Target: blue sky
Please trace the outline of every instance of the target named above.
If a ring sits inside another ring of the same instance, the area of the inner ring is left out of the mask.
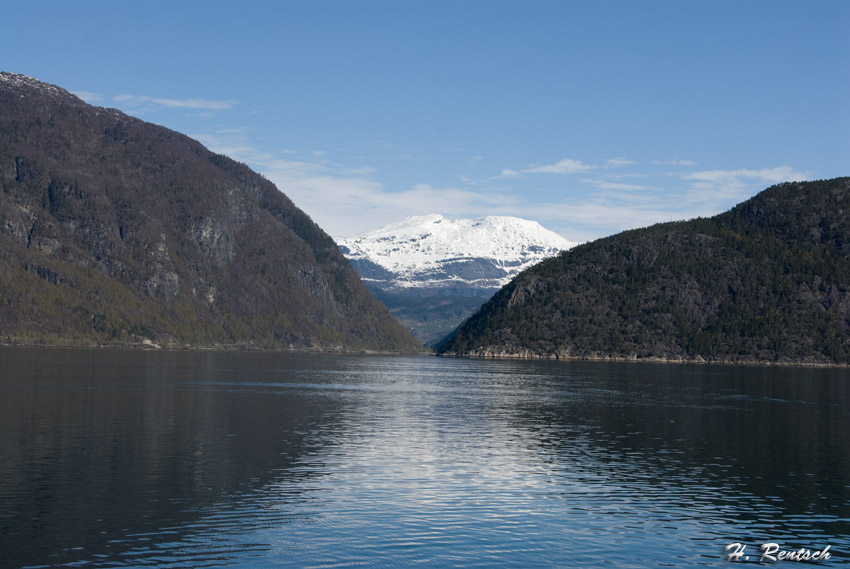
[[[452,218],[508,214],[535,220],[576,242],[658,222],[716,214],[780,181],[850,176],[850,2],[842,0],[510,1],[188,1],[25,1],[7,2],[3,10],[4,32],[0,37],[0,69],[29,75],[66,88],[93,104],[116,108],[189,135],[263,173],[335,238],[349,236],[411,215],[440,213]]]

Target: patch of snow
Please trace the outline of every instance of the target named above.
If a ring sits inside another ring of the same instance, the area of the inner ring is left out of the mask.
[[[491,216],[474,219],[449,220],[437,214],[410,217],[398,222],[349,238],[337,240],[349,260],[367,260],[394,274],[396,287],[437,286],[441,283],[462,281],[473,287],[501,287],[523,270],[576,244],[542,227],[538,222],[507,216]],[[462,278],[452,274],[450,264],[483,262],[502,271],[504,276],[497,278]]]
[[[5,86],[19,90],[26,89],[33,90],[37,90],[41,96],[46,96],[54,99],[65,98],[78,99],[66,90],[54,85],[43,82],[31,76],[0,71],[0,82]],[[19,97],[24,98],[25,96],[22,92]]]

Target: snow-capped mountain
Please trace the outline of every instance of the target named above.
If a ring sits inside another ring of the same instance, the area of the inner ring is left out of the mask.
[[[412,217],[350,238],[337,240],[341,250],[361,276],[365,284],[390,292],[402,293],[409,289],[423,291],[481,296],[489,296],[522,270],[575,244],[529,220],[504,216],[490,216],[481,218],[450,220],[436,214]]]

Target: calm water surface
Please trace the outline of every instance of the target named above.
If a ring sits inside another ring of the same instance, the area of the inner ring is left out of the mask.
[[[817,566],[838,566],[850,560],[850,370],[628,364],[476,361],[417,357],[13,349],[0,349],[0,567],[406,567],[584,567],[733,566],[724,560],[724,546],[738,541],[753,564],[762,543],[775,542],[785,549],[830,547],[831,559]]]

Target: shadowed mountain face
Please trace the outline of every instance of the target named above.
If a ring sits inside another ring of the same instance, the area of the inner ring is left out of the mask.
[[[620,234],[580,246],[529,269],[504,287],[437,350],[442,354],[493,357],[593,358],[653,359],[730,362],[823,363],[850,363],[850,177],[824,181],[784,184],[767,189],[755,197],[714,218],[662,224]]]
[[[1,73],[0,82],[0,341],[21,342],[101,344],[153,343],[176,346],[240,345],[253,347],[409,351],[422,348],[366,290],[332,239],[270,182],[241,164],[209,151],[191,138],[109,109],[93,107],[61,89],[24,76]]]

